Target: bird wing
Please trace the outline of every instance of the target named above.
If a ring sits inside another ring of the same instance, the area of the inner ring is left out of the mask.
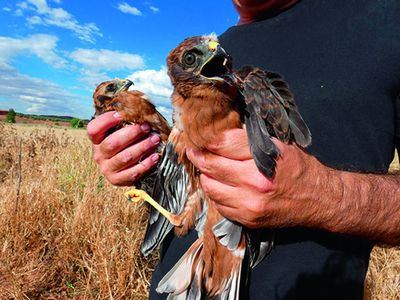
[[[255,267],[270,253],[273,247],[275,236],[275,231],[270,229],[266,229],[245,229],[245,233],[247,244],[247,251],[249,261],[248,263],[251,268]]]
[[[160,205],[173,214],[180,214],[187,200],[187,188],[189,180],[184,164],[180,163],[178,155],[175,149],[175,144],[169,139],[165,147],[163,157],[158,168],[158,172],[153,189],[152,196]],[[154,249],[158,247],[167,235],[174,227],[168,220],[155,209],[151,207],[149,220],[144,240],[141,247],[142,254],[146,256],[150,254]]]
[[[245,67],[235,74],[242,80],[242,91],[246,105],[245,122],[251,152],[259,170],[268,177],[271,178],[275,175],[275,160],[279,154],[279,150],[269,137],[275,137],[285,143],[294,142],[302,147],[306,147],[311,144],[311,134],[303,119],[299,113],[292,94],[287,84],[280,75],[252,67]]]

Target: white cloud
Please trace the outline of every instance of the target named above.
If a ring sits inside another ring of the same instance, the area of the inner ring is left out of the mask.
[[[171,107],[159,106],[158,104],[157,109],[166,119],[171,125],[173,124],[172,119],[173,111]]]
[[[39,14],[43,14],[50,13],[52,9],[53,8],[49,7],[46,0],[28,0],[25,2],[20,3],[26,7],[19,6],[20,8],[25,9],[29,8],[29,5],[27,8],[28,3],[33,5],[36,9]]]
[[[136,89],[145,93],[146,93],[154,104],[157,105],[157,109],[168,119],[166,120],[171,120],[172,110],[170,102],[170,97],[173,89],[168,75],[165,67],[163,67],[158,70],[149,69],[145,70],[139,70],[127,77],[134,82],[134,86],[131,87],[131,89]]]
[[[156,7],[151,5],[150,7],[149,5],[150,10],[154,13],[158,13],[160,10],[160,9]]]
[[[29,9],[29,7],[28,3],[24,2],[20,2],[16,4],[17,7],[24,10]]]
[[[102,82],[107,81],[112,79],[111,77],[104,72],[94,71],[96,70],[85,69],[81,69],[80,72],[81,74],[79,78],[79,81],[83,83],[86,88],[90,91],[94,91],[93,90],[96,86]]]
[[[11,12],[12,9],[8,7],[3,7],[2,9],[4,10],[2,11]]]
[[[154,70],[150,69],[146,70],[140,70],[135,72],[128,77],[131,80],[136,84],[133,88],[136,88],[146,93],[157,97],[166,99],[169,104],[169,98],[172,92],[172,86],[166,69],[167,68],[163,67],[159,70]]]
[[[16,16],[23,16],[23,11],[21,9],[17,9],[14,14]]]
[[[0,71],[4,71],[3,72],[8,71],[12,71],[15,69],[12,66],[5,62],[2,62],[0,59]]]
[[[133,15],[138,16],[142,16],[142,12],[137,8],[128,4],[129,3],[124,2],[120,2],[118,5],[118,10],[119,10],[124,13]]]
[[[106,49],[84,49],[80,48],[72,52],[70,55],[71,58],[84,66],[93,70],[105,70],[109,71],[122,70],[132,70],[144,67],[144,59],[140,55],[127,53],[127,52],[114,51]]]
[[[42,104],[34,103],[32,105],[26,109],[26,112],[30,114],[39,114],[44,111],[46,110],[46,106]]]
[[[2,36],[0,36],[0,62],[4,63],[8,63],[15,57],[21,55],[35,55],[44,62],[57,68],[65,67],[66,63],[66,60],[62,58],[57,54],[56,50],[58,39],[56,36],[43,34],[36,34],[23,38],[13,38]]]
[[[28,24],[31,25],[36,25],[43,24],[43,20],[38,16],[31,16],[26,19]]]
[[[79,23],[74,16],[62,8],[50,7],[46,0],[26,0],[26,1],[17,3],[18,8],[15,12],[16,15],[22,16],[24,11],[31,14],[27,19],[28,25],[39,25],[54,26],[70,30],[80,39],[87,42],[94,43],[97,36],[103,36],[96,24],[92,23],[87,23],[83,24]],[[57,1],[52,1],[58,4],[61,2],[56,0]]]
[[[82,113],[82,104],[78,102],[79,96],[68,91],[67,91],[58,85],[50,81],[32,77],[22,74],[12,67],[3,63],[0,63],[0,99],[3,99],[10,107],[15,106],[24,107],[25,112],[31,113],[52,114],[63,114],[77,115]]]
[[[81,49],[74,50],[70,55],[70,58],[82,66],[79,79],[85,86],[87,88],[92,89],[100,83],[111,79],[112,77],[107,73],[114,71],[131,71],[145,67],[144,60],[140,55],[105,49]]]

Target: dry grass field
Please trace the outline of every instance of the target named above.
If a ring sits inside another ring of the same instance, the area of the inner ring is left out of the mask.
[[[124,189],[112,187],[101,176],[96,166],[91,159],[91,148],[83,130],[57,129],[12,125],[0,125],[0,299],[146,299],[149,280],[156,257],[146,260],[141,257],[139,248],[145,226],[145,208],[128,203],[122,196]],[[400,250],[375,248],[371,260],[366,293],[368,299],[400,299]],[[22,160],[18,159],[20,149]]]
[[[0,125],[0,295],[0,299],[146,299],[154,258],[147,261],[140,256],[139,247],[145,225],[144,207],[138,207],[127,202],[122,196],[122,191],[107,184],[100,175],[91,158],[91,148],[83,130],[33,128],[25,126],[8,126]],[[20,140],[22,140],[21,183],[18,196],[19,169],[18,162]]]

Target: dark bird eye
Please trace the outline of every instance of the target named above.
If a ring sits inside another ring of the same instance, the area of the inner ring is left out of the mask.
[[[106,92],[110,92],[115,90],[115,85],[113,83],[109,84],[106,88]]]
[[[185,64],[189,66],[193,65],[196,61],[196,56],[195,54],[191,52],[187,52],[186,55],[185,53],[183,59]]]

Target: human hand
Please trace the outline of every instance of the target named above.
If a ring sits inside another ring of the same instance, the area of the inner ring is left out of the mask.
[[[301,225],[306,226],[313,222],[312,219],[320,208],[317,203],[311,200],[319,181],[326,180],[323,176],[327,176],[327,168],[320,164],[316,159],[294,145],[287,145],[273,138],[273,142],[279,147],[281,154],[277,161],[275,177],[271,180],[264,176],[258,169],[250,153],[246,131],[242,129],[235,129],[224,132],[219,140],[209,146],[209,152],[203,153],[191,149],[187,149],[187,156],[201,172],[200,181],[205,192],[214,203],[221,214],[229,219],[236,221],[250,228],[256,228],[267,227],[271,228]]]
[[[156,165],[159,159],[159,154],[153,152],[160,142],[159,136],[155,134],[146,137],[150,131],[150,127],[147,123],[143,124],[128,125],[118,130],[107,136],[107,132],[122,121],[120,114],[114,111],[105,113],[90,122],[87,127],[87,133],[89,138],[93,144],[93,158],[100,167],[102,173],[111,184],[119,186],[129,186],[131,185]]]

